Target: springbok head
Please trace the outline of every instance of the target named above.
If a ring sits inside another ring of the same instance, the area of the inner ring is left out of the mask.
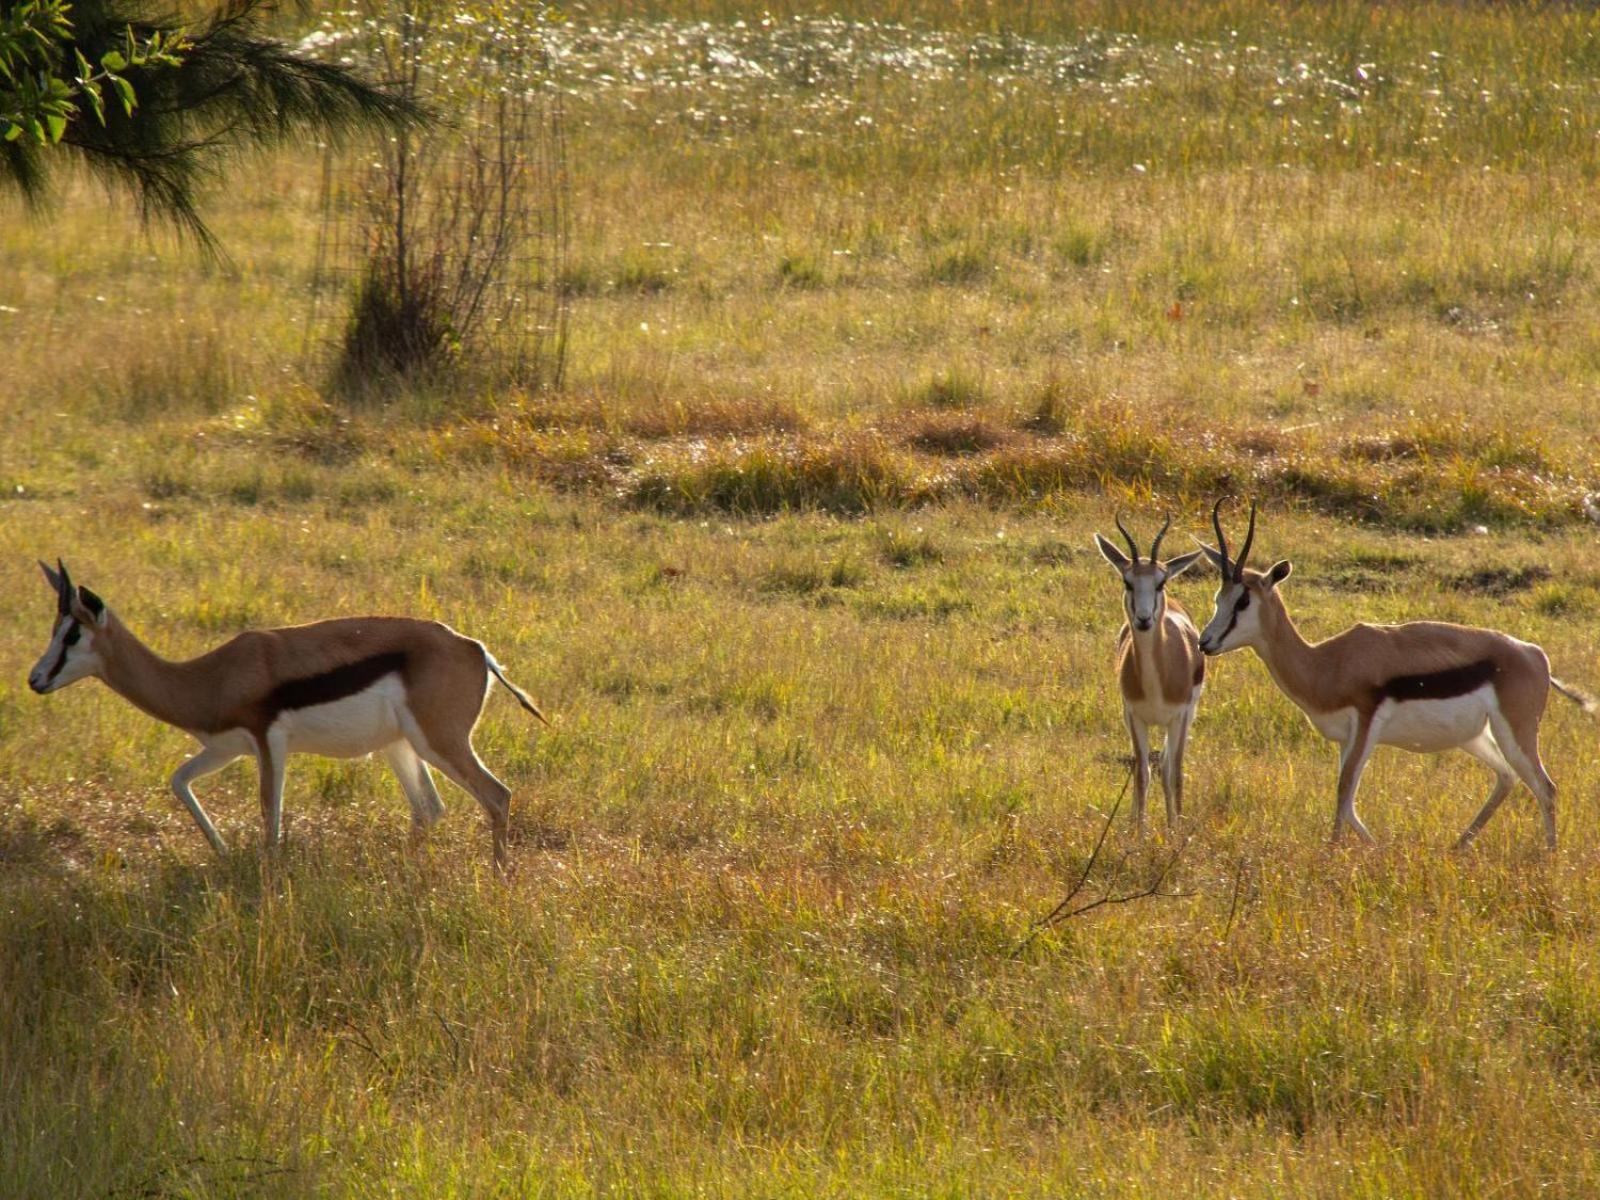
[[[1202,544],[1201,550],[1219,570],[1221,582],[1215,598],[1215,612],[1201,634],[1200,647],[1206,655],[1216,655],[1257,642],[1260,636],[1261,613],[1266,603],[1276,598],[1274,589],[1291,574],[1292,564],[1282,559],[1265,572],[1249,569],[1246,565],[1256,531],[1256,504],[1252,502],[1246,536],[1237,556],[1230,559],[1227,542],[1220,521],[1220,509],[1224,501],[1219,499],[1213,509],[1213,524],[1218,544],[1217,549]]]
[[[1121,574],[1124,586],[1124,609],[1130,628],[1137,632],[1145,632],[1158,627],[1165,614],[1165,584],[1181,574],[1200,558],[1200,551],[1189,552],[1162,563],[1159,558],[1160,545],[1171,524],[1170,514],[1154,539],[1147,557],[1141,559],[1137,545],[1118,514],[1115,525],[1128,545],[1129,554],[1125,555],[1106,538],[1096,532],[1095,539],[1102,556]]]
[[[53,570],[43,562],[38,563],[57,598],[57,609],[49,646],[29,674],[29,685],[35,693],[43,694],[57,690],[81,679],[101,672],[104,663],[96,645],[106,629],[107,610],[100,598],[87,588],[75,587],[64,564],[58,559],[57,569]]]

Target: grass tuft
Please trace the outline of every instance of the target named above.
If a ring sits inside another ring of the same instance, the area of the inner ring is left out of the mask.
[[[631,503],[665,512],[684,514],[711,510],[741,515],[769,515],[782,512],[817,510],[859,516],[881,505],[899,505],[916,496],[920,486],[914,468],[876,436],[858,435],[830,442],[731,443],[658,458],[636,467],[625,493]]]
[[[910,446],[925,453],[942,456],[963,457],[994,450],[1008,440],[1006,432],[982,413],[932,413],[912,422],[906,440]]]
[[[926,269],[926,278],[934,284],[957,286],[973,286],[987,279],[995,270],[994,260],[986,250],[974,245],[962,245],[943,249],[931,258]]]
[[[981,375],[963,368],[958,367],[936,373],[914,390],[907,399],[908,405],[939,409],[967,409],[982,406],[987,398],[985,383]]]
[[[876,539],[880,558],[890,566],[906,569],[938,565],[945,561],[946,553],[940,543],[920,526],[909,531],[898,527],[883,526],[879,528]]]

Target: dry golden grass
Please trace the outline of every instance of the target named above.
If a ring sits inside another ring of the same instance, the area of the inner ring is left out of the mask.
[[[1594,15],[1470,6],[1007,5],[877,9],[916,28],[823,26],[684,0],[657,10],[580,10],[568,75],[576,210],[570,386],[557,396],[418,389],[360,409],[329,403],[301,359],[316,174],[298,159],[251,165],[213,205],[232,268],[129,236],[128,215],[84,185],[47,224],[7,212],[0,241],[0,863],[0,1194],[23,1196],[903,1195],[1589,1197],[1600,1174],[1600,987],[1592,967],[1600,867],[1597,729],[1568,704],[1549,712],[1544,755],[1561,788],[1561,854],[1543,857],[1530,799],[1519,792],[1470,855],[1447,853],[1490,782],[1468,759],[1378,755],[1362,791],[1379,849],[1329,848],[1335,757],[1247,655],[1216,661],[1189,758],[1193,827],[1163,897],[1095,910],[1016,948],[1083,870],[1127,771],[1110,665],[1118,587],[1088,541],[1118,507],[1198,533],[1219,489],[1266,499],[1260,554],[1296,561],[1286,593],[1307,634],[1422,616],[1492,625],[1543,644],[1563,677],[1599,687],[1600,549],[1578,503],[1594,472],[1592,394]],[[164,652],[193,654],[244,627],[379,610],[438,616],[483,639],[558,720],[546,734],[500,696],[488,705],[479,748],[516,791],[512,880],[493,880],[481,821],[459,794],[424,854],[407,853],[404,802],[379,765],[296,761],[289,774],[290,847],[280,862],[259,859],[252,775],[237,766],[200,790],[235,851],[215,860],[164,785],[186,742],[89,683],[41,700],[24,686],[51,612],[31,559],[57,555]],[[1138,888],[1180,843],[1164,831],[1139,844],[1122,816],[1087,890]],[[960,69],[859,68],[843,41]],[[1173,589],[1203,619],[1211,584],[1196,575]],[[769,73],[719,73],[725,50]]]

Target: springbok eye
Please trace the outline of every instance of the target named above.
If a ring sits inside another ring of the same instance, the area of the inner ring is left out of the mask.
[[[81,625],[74,624],[64,638],[63,641],[64,646],[71,646],[76,644],[79,640],[81,632]]]
[[[1242,611],[1248,608],[1250,601],[1250,596],[1248,592],[1243,592],[1236,605],[1236,611]]]

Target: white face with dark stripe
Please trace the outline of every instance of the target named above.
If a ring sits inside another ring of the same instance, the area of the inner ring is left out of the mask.
[[[102,663],[95,649],[95,626],[85,624],[74,614],[58,615],[49,646],[29,674],[29,685],[35,693],[45,694],[57,690],[81,679],[98,673]]]
[[[1165,612],[1165,573],[1148,563],[1139,563],[1122,572],[1124,587],[1124,609],[1130,627],[1139,632],[1146,632],[1162,620]]]
[[[1146,632],[1158,625],[1163,618],[1166,606],[1165,585],[1172,579],[1180,575],[1201,556],[1198,551],[1177,557],[1165,563],[1148,559],[1133,561],[1096,533],[1096,542],[1103,556],[1118,571],[1124,585],[1124,610],[1130,628],[1137,632]]]
[[[1216,593],[1214,614],[1202,632],[1200,639],[1201,650],[1208,655],[1216,655],[1253,643],[1258,635],[1260,606],[1250,586],[1244,583],[1225,581]]]
[[[58,569],[54,570],[43,562],[39,564],[46,581],[56,595],[57,611],[49,646],[29,675],[29,685],[36,693],[45,694],[101,671],[103,663],[96,649],[97,638],[108,620],[104,603],[91,591],[73,585],[65,568],[58,559]]]
[[[1215,596],[1215,611],[1200,636],[1200,648],[1206,655],[1216,655],[1257,643],[1261,635],[1260,618],[1264,600],[1291,572],[1291,564],[1283,559],[1265,573],[1246,569],[1242,579],[1225,576]],[[1205,553],[1220,567],[1217,553],[1206,547]]]

